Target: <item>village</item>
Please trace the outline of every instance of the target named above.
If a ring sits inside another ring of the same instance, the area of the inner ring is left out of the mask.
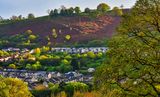
[[[92,52],[96,53],[100,52],[104,53],[109,49],[106,47],[87,47],[89,48],[83,47],[85,48],[82,47],[80,48],[52,48],[51,51],[56,52],[65,52],[73,54],[74,53],[80,53],[80,54],[88,52]]]
[[[66,73],[61,73],[57,71],[52,72],[44,71],[39,71],[27,70],[11,69],[7,68],[5,69],[1,69],[0,71],[0,75],[2,75],[4,77],[18,78],[28,83],[30,89],[33,89],[33,87],[40,83],[41,83],[45,86],[48,87],[48,83],[57,83],[66,82],[64,83],[71,82],[79,82],[88,83],[92,82],[93,77],[92,73],[93,74],[95,70],[95,68],[88,68],[87,72],[89,73],[85,74],[82,74],[77,71],[70,71]],[[65,52],[71,54],[81,54],[89,52],[92,52],[96,54],[96,53],[100,52],[104,53],[109,49],[105,47],[99,47],[81,48],[65,48],[57,47],[55,48],[51,48],[51,50],[47,52],[50,53],[63,53]],[[10,60],[18,58],[17,59],[22,55],[26,53],[30,53],[30,54],[34,53],[34,50],[30,50],[26,48],[25,49],[13,48],[9,47],[11,48],[3,49],[2,50],[2,51],[11,52],[15,52],[15,54],[11,56],[2,57],[0,58],[0,62],[4,63],[5,62],[12,61]]]
[[[94,68],[90,68],[89,70],[88,68],[88,74],[86,75],[81,74],[75,71],[76,72],[70,71],[72,72],[64,73],[65,74],[58,72],[54,72],[38,71],[34,71],[20,70],[8,69],[0,70],[0,75],[4,76],[2,77],[7,77],[16,78],[20,79],[26,82],[27,82],[28,85],[31,90],[35,87],[33,86],[35,86],[40,83],[47,87],[48,87],[49,82],[50,83],[58,84],[62,82],[68,83],[66,82],[79,82],[88,83],[92,82],[93,78],[92,74],[95,70]]]
[[[74,54],[78,53],[83,54],[83,53],[92,52],[96,53],[100,52],[104,53],[107,52],[108,48],[106,47],[96,47],[82,48],[69,48],[61,47],[57,47],[55,48],[50,48],[52,49],[48,52],[51,53],[57,52],[55,53],[59,52],[64,53],[65,52],[70,54]],[[2,49],[2,51],[11,52],[15,52],[15,54],[11,56],[1,57],[0,58],[0,62],[6,62],[13,59],[17,58],[21,55],[25,54],[26,53],[30,53],[30,54],[34,53],[34,49],[32,50],[30,50],[26,48],[22,49],[22,50],[18,48],[14,48],[10,47],[11,48]]]

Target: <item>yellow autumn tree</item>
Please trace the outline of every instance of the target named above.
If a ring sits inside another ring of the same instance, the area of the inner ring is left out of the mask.
[[[28,87],[26,83],[21,80],[20,80],[16,78],[0,78],[0,97],[33,97],[29,90],[28,91]]]

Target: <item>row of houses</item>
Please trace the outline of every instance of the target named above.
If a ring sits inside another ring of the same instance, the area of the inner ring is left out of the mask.
[[[109,49],[106,47],[86,47],[76,48],[72,47],[74,48],[64,47],[58,47],[54,48],[51,48],[51,51],[54,52],[60,52],[75,53],[85,53],[90,51],[96,53],[100,52],[104,53]],[[9,47],[11,48],[2,49],[3,51],[12,52],[20,52],[24,53],[25,52],[29,52],[29,49],[25,48],[21,50],[22,49],[16,48],[15,48]],[[33,52],[35,50],[30,50],[30,52]]]
[[[64,48],[58,47],[60,48],[56,47],[58,48],[52,48],[51,51],[54,52],[61,52],[74,53],[82,53],[91,52],[89,51],[96,53],[100,52],[104,53],[109,49],[106,47],[90,47],[86,48],[88,47],[84,48],[86,47],[82,48]]]
[[[2,51],[10,52],[14,52],[14,54],[12,55],[1,57],[0,58],[0,62],[6,62],[11,60],[14,59],[18,58],[21,54],[23,54],[30,51],[28,50],[30,49],[25,48],[21,50],[22,49],[16,48],[15,48],[9,47],[11,48],[2,49]]]
[[[0,58],[0,62],[6,62],[11,60],[14,59],[18,58],[20,54],[18,53],[15,54],[10,56],[2,57]]]
[[[81,48],[68,48],[62,47],[58,47],[56,48],[51,48],[51,49],[50,53],[57,52],[62,52],[63,53],[64,52],[72,54],[78,53],[82,54],[85,53],[90,52],[99,53],[97,52],[107,53],[105,52],[109,49],[106,47],[95,47]],[[12,52],[18,52],[16,54],[9,56],[5,57],[1,57],[0,60],[0,62],[6,62],[15,58],[18,58],[20,55],[25,53],[28,52],[32,54],[34,51],[35,50],[30,50],[26,49],[26,48],[21,50],[18,48],[8,48],[6,49],[2,49],[3,51]]]
[[[28,83],[28,84],[31,89],[35,86],[36,86],[36,83],[43,81],[43,84],[44,82],[46,87],[50,82],[53,83],[70,82],[91,82],[93,78],[91,75],[84,75],[78,72],[75,72],[71,71],[63,74],[59,72],[54,72],[38,71],[33,71],[21,70],[7,69],[2,70],[4,71],[0,71],[0,75],[4,76],[5,77],[18,78]]]
[[[28,52],[30,50],[26,48],[23,49],[10,47],[8,48],[1,49],[4,51],[9,52]]]

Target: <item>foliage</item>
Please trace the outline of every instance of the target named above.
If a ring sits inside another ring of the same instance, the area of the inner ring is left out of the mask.
[[[32,68],[31,64],[26,64],[26,65],[25,69],[29,70],[33,69]]]
[[[31,92],[34,97],[51,97],[51,90],[32,90]]]
[[[34,19],[35,18],[34,14],[30,13],[28,15],[28,19]]]
[[[71,39],[71,35],[66,35],[65,38],[66,40],[70,40]]]
[[[89,92],[85,92],[83,93],[78,91],[76,92],[75,92],[73,97],[114,97],[112,96],[107,96],[95,91]],[[116,95],[116,97],[117,97],[117,96]]]
[[[79,14],[81,12],[80,7],[75,7],[75,9],[74,9],[76,14]]]
[[[68,60],[64,59],[63,61],[62,59],[62,64],[67,65],[71,64],[70,63]]]
[[[34,53],[36,56],[40,56],[41,52],[40,48],[36,48],[34,51]]]
[[[48,52],[50,49],[50,47],[44,46],[41,48],[41,52],[44,53]]]
[[[29,40],[33,40],[32,41],[36,39],[37,37],[34,35],[29,35]]]
[[[71,7],[68,9],[68,13],[71,17],[73,15],[75,10],[73,9],[75,8]]]
[[[106,12],[110,10],[110,6],[104,3],[102,3],[97,6],[97,10],[101,12]]]
[[[52,9],[49,13],[50,18],[51,17],[54,17],[54,11]]]
[[[18,79],[10,78],[2,78],[0,81],[0,97],[32,97],[31,93],[30,93],[26,84],[27,83],[25,83],[22,81]]]
[[[93,53],[95,52],[91,52],[91,51],[87,53],[87,56],[90,58],[95,58],[97,56]]]
[[[72,71],[79,70],[84,70],[86,75],[86,70],[89,68],[95,68],[102,64],[105,58],[105,54],[100,52],[99,53],[95,53],[91,52],[80,54],[81,53],[76,54],[72,54],[62,53],[51,52],[49,47],[43,46],[42,48],[38,48],[38,50],[35,49],[36,52],[32,53],[27,52],[27,53],[24,54],[19,56],[20,57],[13,60],[8,61],[10,62],[2,62],[2,69],[8,67],[8,68],[17,69],[37,70],[57,71],[60,72],[64,73],[74,70]],[[11,55],[13,54],[9,52],[9,55]]]
[[[118,8],[119,7],[114,7],[112,10],[114,15],[118,16],[122,16],[123,14],[123,13],[122,9]]]
[[[95,76],[95,83],[97,87],[101,89],[103,94],[104,93],[113,92],[113,94],[117,93],[118,95],[130,97],[142,97],[146,96],[151,97],[158,97],[160,93],[157,87],[159,84],[160,79],[159,78],[160,74],[159,72],[160,56],[159,52],[160,48],[160,31],[159,27],[160,21],[160,15],[157,14],[160,13],[160,1],[158,0],[138,0],[136,4],[130,13],[124,16],[123,20],[118,30],[119,33],[114,37],[112,39],[109,44],[109,50],[107,55],[110,57],[110,60],[106,62],[106,65],[99,67]]]
[[[9,64],[8,68],[15,69],[16,69],[16,65],[14,64]]]
[[[52,36],[55,38],[59,37],[58,36],[56,30],[57,29],[52,29]]]
[[[88,90],[88,86],[86,84],[78,82],[71,82],[67,83],[67,84],[64,88],[67,95],[67,97],[73,97],[74,92],[79,91],[83,92],[87,92]]]
[[[86,45],[89,47],[97,47],[106,46],[108,44],[108,40],[104,39],[105,40],[95,40],[89,41]]]
[[[58,10],[59,9],[53,9],[55,10],[51,10],[49,13],[50,18],[51,17],[55,17],[59,15]]]
[[[32,30],[27,30],[25,33],[29,35],[32,34]]]
[[[49,88],[55,96],[60,92],[59,85],[60,84],[55,84],[49,83],[48,86],[49,84]]]
[[[40,84],[37,85],[33,88],[36,90],[47,90],[47,89],[44,85]]]
[[[37,70],[41,69],[42,66],[41,65],[39,61],[36,62],[36,63],[32,65],[32,70]]]
[[[0,50],[0,57],[8,56],[10,54],[8,52]]]
[[[90,13],[91,11],[91,9],[89,8],[85,8],[85,12],[84,10],[85,13]]]

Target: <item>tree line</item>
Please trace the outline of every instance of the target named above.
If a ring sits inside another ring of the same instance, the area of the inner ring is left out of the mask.
[[[115,15],[121,16],[123,14],[122,9],[124,8],[114,7],[111,11],[111,7],[108,4],[102,3],[98,5],[96,9],[92,9],[88,8],[88,7],[83,10],[85,11],[82,11],[80,7],[76,6],[74,9],[73,7],[67,8],[66,7],[62,5],[61,8],[57,9],[55,9],[47,10],[47,12],[50,18],[51,17],[63,16],[67,16],[82,15],[87,15],[85,14],[93,15],[95,13],[96,15],[100,14],[104,14],[108,12],[112,11],[111,13]],[[8,21],[15,21],[27,19],[33,19],[37,17],[32,13],[30,13],[26,16],[28,17],[24,17],[21,15],[16,16],[16,15],[11,16],[10,19],[2,19],[4,18],[0,16],[0,23],[2,23]]]

